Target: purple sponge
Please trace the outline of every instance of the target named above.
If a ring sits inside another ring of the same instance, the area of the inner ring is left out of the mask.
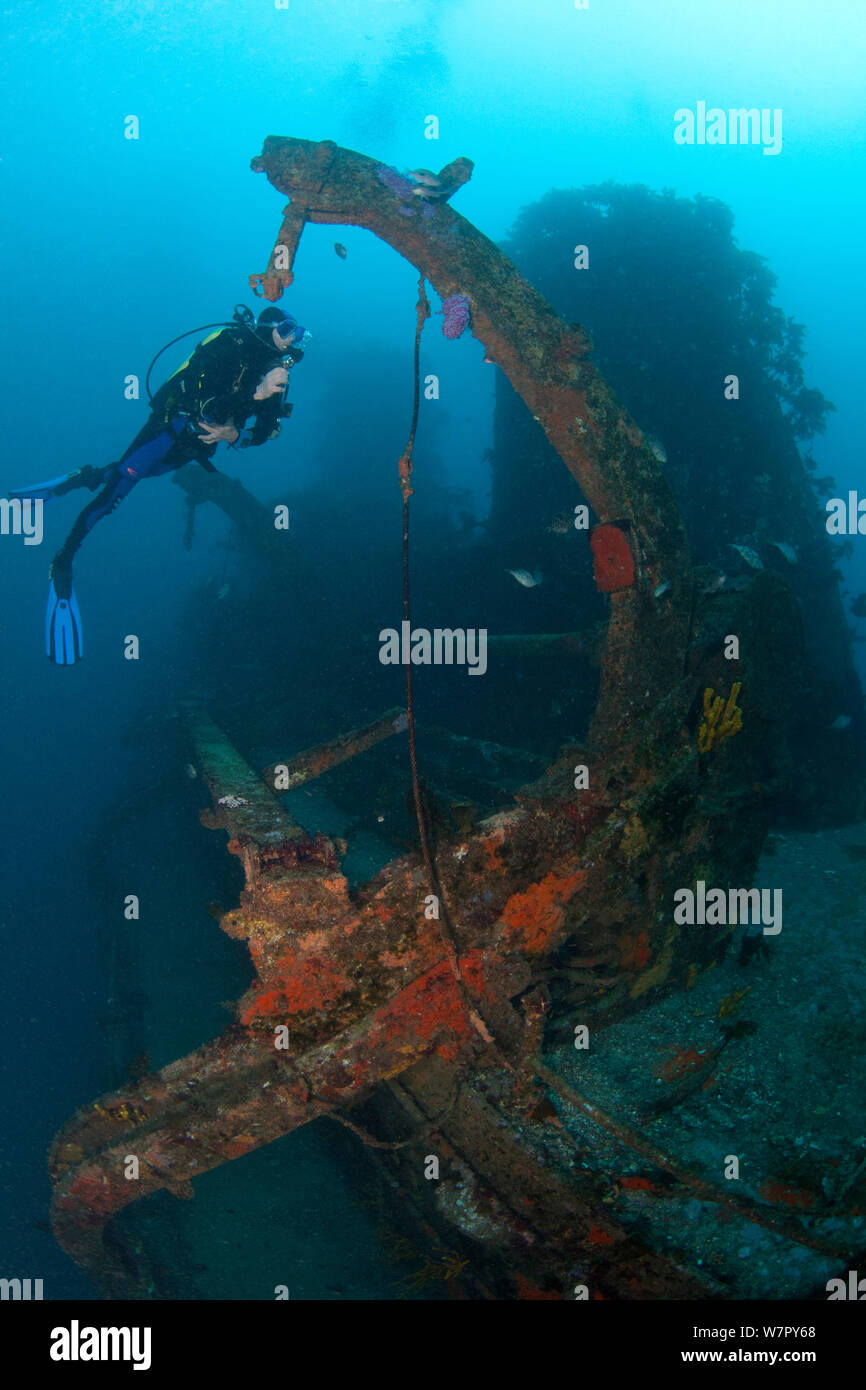
[[[443,335],[448,339],[455,339],[461,337],[469,325],[470,319],[470,301],[467,295],[460,293],[450,296],[442,301],[443,325]]]

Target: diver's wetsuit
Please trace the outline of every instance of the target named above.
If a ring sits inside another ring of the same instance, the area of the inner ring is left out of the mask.
[[[233,326],[216,333],[198,345],[189,360],[156,392],[151,403],[151,416],[120,460],[103,468],[88,466],[46,488],[46,496],[57,496],[83,485],[99,492],[78,517],[68,537],[53,561],[52,572],[61,586],[71,585],[71,561],[87,534],[98,521],[112,512],[142,478],[160,476],[193,461],[214,472],[210,460],[217,446],[199,439],[197,421],[203,419],[216,426],[232,422],[240,433],[251,416],[256,417],[247,437],[241,441],[241,447],[260,445],[280,434],[280,419],[291,411],[283,405],[283,390],[258,401],[253,396],[263,377],[275,367],[292,365],[303,357],[301,349],[290,347],[285,355],[246,328]]]

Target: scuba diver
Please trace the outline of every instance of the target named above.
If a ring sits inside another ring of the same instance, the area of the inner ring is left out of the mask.
[[[236,306],[232,322],[211,326],[221,330],[202,340],[185,363],[151,396],[149,384],[150,372],[161,353],[197,328],[172,340],[152,359],[145,381],[152,414],[121,458],[103,467],[88,465],[53,480],[9,493],[11,497],[48,500],[84,486],[97,494],[80,514],[65,542],[52,561],[46,620],[46,653],[57,665],[72,665],[81,658],[83,649],[80,613],[72,585],[72,561],[84,538],[98,521],[112,512],[142,478],[160,476],[194,461],[214,473],[211,457],[220,441],[239,448],[261,445],[280,434],[280,421],[290,415],[292,406],[285,403],[290,369],[304,357],[302,346],[311,336],[292,316],[272,305],[255,317],[246,306]],[[255,418],[251,428],[240,437],[250,416]]]

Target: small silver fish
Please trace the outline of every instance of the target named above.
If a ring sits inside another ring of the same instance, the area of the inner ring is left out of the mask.
[[[185,774],[189,780],[193,780],[197,778],[198,774],[196,768],[190,763],[185,764]]]
[[[658,599],[664,596],[671,589],[671,581],[667,580],[657,585],[654,589],[653,594],[654,598]]]
[[[737,553],[748,567],[756,571],[763,570],[764,566],[757,553],[753,548],[739,544],[731,543],[729,547]]]
[[[851,725],[852,721],[851,716],[845,715],[840,715],[828,726],[830,730],[845,730]]]
[[[658,461],[663,464],[667,464],[668,460],[666,451],[662,443],[656,437],[649,435],[645,435],[645,441],[650,450]]]
[[[768,541],[767,544],[779,551],[782,555],[791,565],[795,565],[799,563],[797,551],[790,543],[775,541]]]
[[[441,188],[441,179],[430,170],[423,168],[419,168],[414,170],[410,171],[410,176],[418,183],[426,186],[430,188]]]
[[[230,591],[230,586],[228,583],[224,583],[220,588],[216,596],[217,601],[224,599]]]
[[[727,577],[723,571],[717,571],[714,573],[708,573],[704,584],[699,592],[701,596],[707,596],[718,593],[726,585]]]
[[[518,583],[524,587],[531,588],[541,584],[543,576],[540,571],[532,573],[526,569],[506,569],[506,572],[513,576]]]

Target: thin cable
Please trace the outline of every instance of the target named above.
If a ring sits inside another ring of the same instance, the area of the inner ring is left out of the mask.
[[[414,447],[420,404],[420,342],[424,324],[430,313],[430,306],[426,296],[423,275],[419,280],[414,345],[414,395],[412,420],[407,445],[399,461],[398,468],[403,503],[402,512],[402,614],[411,634],[410,575],[410,498],[413,494],[411,483]],[[422,854],[432,890],[442,900],[437,871],[431,850],[418,770],[416,732],[411,662],[406,662],[407,713],[409,749],[414,804]]]
[[[463,1004],[474,1027],[487,1044],[495,1041],[475,1008],[460,967],[456,936],[432,851],[422,795],[418,765],[411,661],[406,661],[407,724],[413,797],[422,855],[430,887],[438,902],[440,931]],[[414,446],[420,405],[420,341],[425,321],[430,315],[430,305],[425,293],[425,280],[422,274],[419,279],[414,348],[414,395],[412,421],[406,448],[399,461],[398,468],[403,504],[402,517],[403,619],[411,634],[409,521],[410,515],[409,500],[413,493],[411,482]]]

